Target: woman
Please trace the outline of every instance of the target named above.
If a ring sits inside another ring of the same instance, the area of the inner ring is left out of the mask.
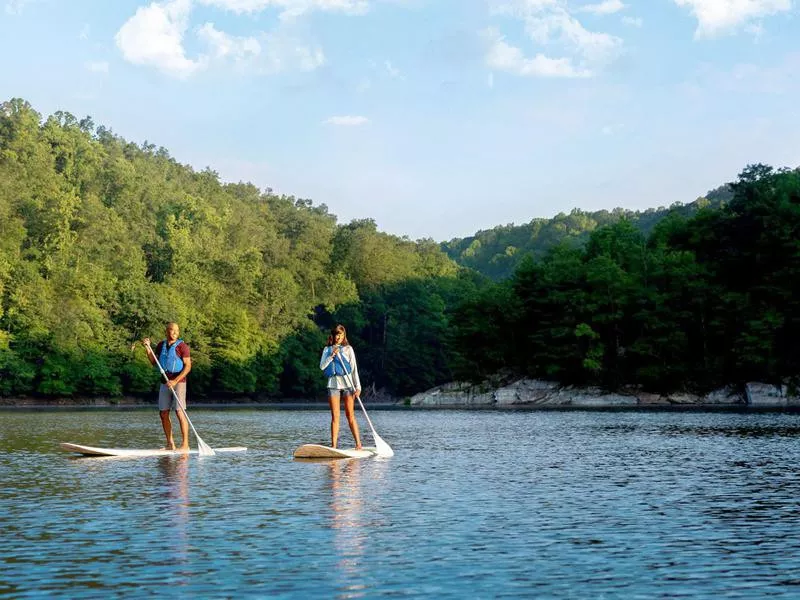
[[[340,419],[340,397],[344,397],[345,411],[347,420],[355,441],[356,449],[362,449],[359,432],[354,410],[354,398],[360,397],[361,387],[354,350],[349,344],[344,326],[338,324],[332,330],[321,356],[320,367],[328,378],[327,388],[328,392],[328,399],[332,417],[331,428],[332,447],[337,448]]]

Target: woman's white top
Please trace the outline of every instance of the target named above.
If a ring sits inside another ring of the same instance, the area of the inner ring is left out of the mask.
[[[351,345],[339,346],[340,350],[340,354],[350,365],[352,369],[350,374],[343,376],[336,375],[328,378],[327,388],[341,390],[348,389],[361,390],[360,378],[359,378],[355,354]],[[320,369],[323,370],[335,359],[332,353],[333,346],[326,346],[323,351],[320,362]]]

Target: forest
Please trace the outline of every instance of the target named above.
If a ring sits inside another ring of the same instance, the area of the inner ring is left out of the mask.
[[[356,351],[366,399],[378,391],[398,399],[451,380],[487,381],[525,376],[616,390],[630,385],[653,391],[706,390],[747,381],[796,383],[800,365],[800,307],[796,291],[800,273],[800,171],[758,164],[745,166],[737,179],[690,203],[641,213],[619,210],[563,215],[522,226],[506,226],[442,244],[383,233],[369,217],[341,225],[325,205],[241,183],[224,183],[213,169],[198,171],[177,162],[163,147],[129,142],[91,120],[60,111],[45,118],[21,98],[0,104],[0,397],[147,397],[159,382],[141,347],[131,352],[132,343],[146,336],[161,339],[166,321],[177,321],[194,357],[189,392],[194,398],[250,398],[254,401],[323,397],[325,383],[317,364],[331,325],[342,322]]]
[[[491,229],[480,231],[466,238],[456,238],[441,244],[443,250],[454,260],[460,264],[474,269],[495,280],[505,279],[511,276],[526,256],[542,257],[552,246],[568,241],[578,245],[584,244],[592,232],[601,227],[616,223],[623,219],[629,221],[646,236],[650,234],[657,223],[667,214],[675,214],[689,218],[702,208],[717,208],[732,198],[732,190],[727,183],[687,204],[676,201],[668,208],[661,207],[648,209],[644,211],[635,211],[619,208],[590,212],[575,208],[568,214],[560,213],[551,219],[535,218],[528,223],[520,225],[511,224],[496,226]]]

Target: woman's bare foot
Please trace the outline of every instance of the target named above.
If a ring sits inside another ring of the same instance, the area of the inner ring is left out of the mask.
[[[183,445],[177,450],[183,453],[188,453],[190,450],[190,448],[188,444],[187,445]]]
[[[176,450],[176,446],[175,446],[174,442],[170,442],[172,443],[168,443],[165,447],[161,448],[161,450],[167,450],[172,451]]]

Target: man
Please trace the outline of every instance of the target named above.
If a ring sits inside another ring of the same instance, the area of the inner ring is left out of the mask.
[[[190,347],[179,338],[179,327],[177,323],[171,322],[166,325],[165,333],[166,338],[158,344],[154,353],[150,346],[150,338],[141,340],[148,352],[148,358],[153,365],[158,361],[166,374],[167,381],[161,383],[158,400],[159,411],[162,425],[166,438],[166,449],[172,450],[176,449],[172,431],[172,424],[170,418],[170,411],[175,410],[179,423],[182,439],[182,443],[179,450],[186,453],[189,449],[188,421],[185,414],[186,402],[186,378],[191,369]],[[178,399],[176,403],[176,394]]]

